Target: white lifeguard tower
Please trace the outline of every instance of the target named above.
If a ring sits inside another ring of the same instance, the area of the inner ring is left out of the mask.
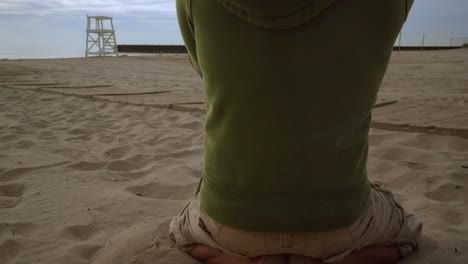
[[[118,55],[117,45],[115,36],[115,32],[113,24],[112,17],[102,16],[87,16],[87,31],[86,50],[85,54],[87,58],[90,55],[104,56],[109,55]]]

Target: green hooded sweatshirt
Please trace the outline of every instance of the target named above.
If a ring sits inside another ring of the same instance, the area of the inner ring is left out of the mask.
[[[192,64],[203,80],[207,108],[205,124],[205,166],[200,195],[202,209],[211,217],[221,223],[240,229],[263,232],[313,232],[326,231],[349,225],[361,215],[369,204],[370,186],[366,173],[366,164],[368,152],[368,134],[373,106],[390,57],[393,45],[412,4],[411,0],[187,0],[177,0],[177,12],[182,35]]]

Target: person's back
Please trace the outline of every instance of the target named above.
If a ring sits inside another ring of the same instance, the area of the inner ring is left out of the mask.
[[[233,228],[254,232],[325,232],[349,226],[365,213],[372,195],[366,173],[367,139],[371,117],[371,110],[388,63],[394,42],[407,15],[412,1],[398,0],[198,0],[177,0],[178,15],[182,33],[194,68],[202,77],[205,90],[207,112],[206,116],[205,167],[200,195],[200,205],[204,212],[216,222]]]

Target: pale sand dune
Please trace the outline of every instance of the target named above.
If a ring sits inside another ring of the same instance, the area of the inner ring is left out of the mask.
[[[184,96],[150,97],[151,104],[168,103],[189,107],[201,105],[192,103],[203,99],[199,81],[183,56],[162,57],[158,63],[148,58],[37,60],[0,62],[0,203],[0,263],[28,264],[33,263],[141,263],[174,263],[191,264],[196,262],[176,249],[169,240],[167,231],[170,219],[180,210],[193,195],[202,172],[203,150],[203,112],[186,112],[62,95],[30,90],[53,85],[70,88],[52,88],[75,91],[89,90],[96,94],[100,88],[108,92],[139,92],[172,90]],[[391,131],[373,129],[370,134],[369,177],[391,189],[406,208],[416,214],[424,222],[424,236],[421,250],[401,263],[468,264],[468,139],[462,137]],[[403,103],[434,106],[446,101],[452,107],[446,113],[463,117],[467,104],[466,86],[461,83],[467,73],[457,71],[467,63],[464,58],[460,63],[454,53],[449,53],[441,63],[450,62],[452,74],[447,75],[449,86],[437,93],[435,82],[442,83],[444,77],[438,73],[428,80],[429,92],[424,91],[423,83],[411,91],[406,82],[424,82],[425,71],[407,73],[420,76],[415,79],[401,79],[406,73],[405,67],[427,67],[429,71],[444,72],[446,68],[430,64],[439,53],[428,53],[422,58],[411,52],[407,61],[402,54],[395,56],[380,96],[383,101],[395,99]],[[406,122],[405,115],[387,116],[384,112],[402,105],[390,105],[377,109],[385,119],[397,118],[397,122]],[[409,116],[409,120],[418,120],[416,111]],[[460,128],[468,126],[460,119]],[[72,88],[98,85],[103,87]],[[140,101],[147,97],[138,95]]]
[[[127,244],[122,247],[140,251],[139,246],[148,241],[161,244],[153,259],[163,261],[169,253],[176,254],[169,241],[167,231],[169,218],[176,214],[193,194],[201,174],[202,164],[202,114],[162,110],[39,93],[1,88],[0,142],[0,263],[88,263],[97,254],[105,259],[107,251],[116,253],[112,238],[127,237],[132,241],[132,232],[127,231],[143,226],[148,233],[147,241]],[[133,254],[126,258],[135,258]]]
[[[52,92],[93,97],[106,100],[142,105],[148,105],[181,110],[196,110],[204,111],[202,82],[190,65],[186,55],[163,55],[165,56],[86,58],[42,60],[8,60],[0,61],[0,85],[20,89],[39,89]],[[373,119],[375,127],[401,131],[403,126],[405,131],[438,134],[454,134],[468,138],[468,133],[457,131],[453,133],[453,129],[468,129],[468,105],[468,87],[466,83],[468,76],[468,49],[445,51],[434,51],[393,53],[389,68],[383,81],[377,102],[394,102],[389,105],[375,109]]]
[[[176,250],[169,241],[167,231],[170,218],[180,210],[193,193],[202,170],[202,114],[162,110],[17,90],[2,89],[0,141],[1,156],[0,169],[0,263],[194,263],[191,259]],[[372,180],[382,182],[394,192],[403,205],[423,219],[425,236],[422,250],[403,263],[466,263],[468,248],[468,173],[465,167],[468,156],[468,140],[454,137],[373,130],[370,136],[371,148],[369,162],[369,174]]]

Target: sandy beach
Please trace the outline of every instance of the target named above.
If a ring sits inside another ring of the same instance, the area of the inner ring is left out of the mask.
[[[89,58],[36,60],[0,60],[0,264],[140,263],[174,263],[191,264],[197,262],[176,249],[167,236],[170,218],[178,213],[195,192],[203,168],[203,141],[204,99],[201,81],[192,69],[186,55],[163,55],[161,56]],[[468,48],[450,51],[394,52],[373,113],[368,170],[370,179],[381,183],[392,191],[403,206],[420,218],[424,225],[423,245],[419,251],[401,262],[405,264],[468,264]]]

